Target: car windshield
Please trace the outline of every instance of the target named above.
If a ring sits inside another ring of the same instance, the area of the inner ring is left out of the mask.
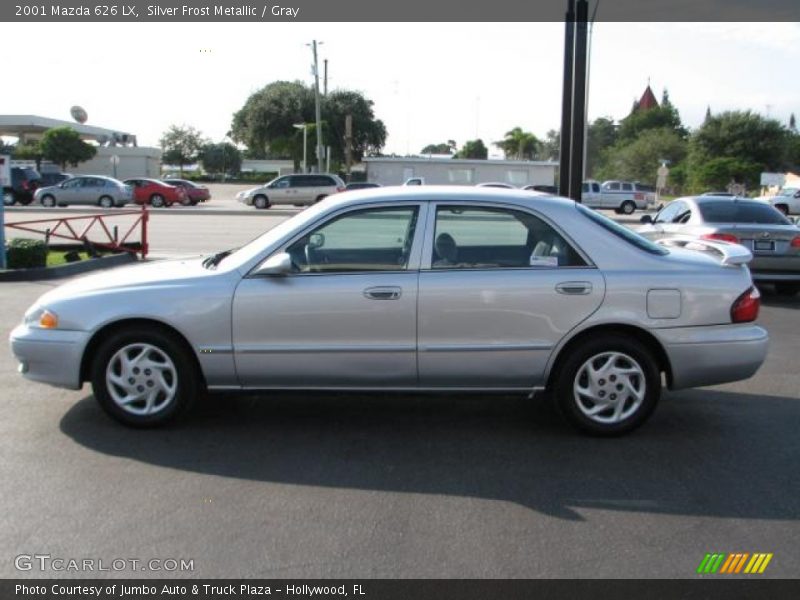
[[[708,223],[750,223],[786,225],[791,223],[775,209],[769,205],[752,202],[739,202],[727,200],[725,201],[699,202],[698,204],[703,220]]]
[[[657,245],[635,232],[621,225],[615,221],[581,204],[576,204],[577,209],[588,218],[608,231],[632,245],[651,254],[661,255],[665,255],[669,253],[664,247]]]

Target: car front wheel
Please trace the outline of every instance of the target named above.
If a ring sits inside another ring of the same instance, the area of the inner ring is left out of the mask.
[[[56,202],[55,198],[51,195],[46,195],[41,198],[41,202],[42,206],[51,208],[56,206]]]
[[[258,209],[264,209],[269,208],[270,204],[266,196],[262,195],[259,195],[254,198],[253,202],[254,206]]]
[[[135,427],[149,427],[161,425],[172,420],[188,408],[199,392],[198,374],[194,362],[179,340],[172,335],[160,330],[143,328],[135,330],[124,330],[110,336],[98,349],[92,366],[91,379],[94,395],[103,409],[112,417],[123,424]]]
[[[581,344],[574,349],[561,366],[555,380],[555,398],[562,414],[573,426],[586,433],[609,436],[626,433],[642,425],[652,413],[659,401],[661,390],[660,372],[657,362],[646,346],[634,339],[616,334],[603,334],[594,339]]]

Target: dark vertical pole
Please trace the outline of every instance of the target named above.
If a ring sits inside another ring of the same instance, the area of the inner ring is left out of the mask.
[[[574,67],[572,111],[572,139],[570,149],[571,156],[570,163],[570,197],[580,203],[581,199],[583,170],[586,103],[587,36],[588,28],[588,0],[577,0],[575,32]]]
[[[575,12],[575,0],[568,0],[568,7],[565,18],[564,72],[562,98],[562,116],[560,136],[560,157],[559,194],[566,197],[570,197],[570,188],[572,121],[573,79]]]

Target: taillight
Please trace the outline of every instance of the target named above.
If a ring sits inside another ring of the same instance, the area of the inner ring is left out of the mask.
[[[795,236],[791,241],[790,246],[793,248],[800,248],[800,236]]]
[[[703,239],[721,241],[732,243],[739,243],[738,239],[735,235],[723,233],[713,233],[700,236]]]
[[[757,288],[751,287],[736,299],[731,308],[730,314],[733,323],[742,323],[755,321],[758,316],[760,305],[760,293]]]
[[[23,190],[28,191],[30,188],[29,182],[27,180],[23,180],[21,183],[21,186]]]

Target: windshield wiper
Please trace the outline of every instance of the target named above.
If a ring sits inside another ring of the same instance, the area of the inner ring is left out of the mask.
[[[233,249],[229,250],[223,251],[210,256],[203,261],[203,266],[208,269],[214,268],[223,260],[235,250]]]

